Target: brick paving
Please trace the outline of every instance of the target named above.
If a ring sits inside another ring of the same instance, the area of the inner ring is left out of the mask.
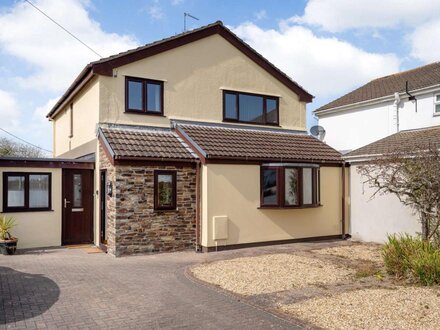
[[[0,256],[0,329],[94,329],[98,328],[139,329],[273,329],[298,329],[294,324],[246,303],[238,298],[192,280],[185,275],[186,267],[192,264],[212,260],[252,254],[270,252],[272,248],[258,249],[248,249],[228,252],[205,254],[186,252],[117,258],[102,254],[88,254],[80,249],[60,249],[52,249],[28,251],[14,256]]]

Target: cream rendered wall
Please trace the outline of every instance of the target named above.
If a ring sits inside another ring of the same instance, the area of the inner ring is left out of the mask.
[[[77,94],[73,100],[73,137],[69,138],[70,132],[70,104],[60,111],[58,115],[53,119],[54,139],[54,157],[58,157],[71,151],[95,139],[96,139],[96,126],[99,121],[99,79],[95,77]],[[94,152],[94,146],[93,149],[83,151],[86,152]]]
[[[2,215],[11,216],[15,218],[17,226],[12,231],[12,235],[18,238],[18,248],[33,248],[38,247],[61,246],[62,212],[61,208],[62,202],[62,170],[58,169],[38,168],[8,167],[6,168],[0,168],[0,191],[3,191],[3,172],[29,172],[52,173],[52,211],[32,212],[24,212],[2,213],[3,206],[0,202],[0,212]]]
[[[259,209],[260,203],[260,165],[231,165],[209,164],[203,166],[202,201],[202,246],[214,246],[212,222],[214,216],[225,216],[229,217],[228,228],[228,240],[218,241],[219,246],[224,245],[292,239],[336,235],[341,235],[342,231],[341,226],[342,215],[341,204],[342,193],[341,176],[341,167],[321,167],[321,207],[304,209]]]
[[[383,243],[387,240],[387,234],[407,233],[414,236],[417,232],[421,232],[421,226],[416,216],[411,209],[405,206],[399,201],[397,197],[391,194],[381,195],[376,195],[372,200],[371,197],[375,190],[364,183],[362,177],[357,171],[358,166],[352,165],[350,168],[350,185],[351,207],[351,234],[353,239],[359,241]]]
[[[284,128],[306,130],[306,108],[304,102],[300,102],[297,95],[251,60],[218,34],[191,43],[130,64],[120,67],[115,70],[117,77],[99,76],[100,98],[100,122],[124,124],[169,126],[169,119],[179,119],[212,122],[223,122],[222,96],[221,88],[263,94],[280,96],[280,125]],[[124,113],[125,107],[125,76],[130,76],[160,80],[164,81],[164,113],[165,117]]]

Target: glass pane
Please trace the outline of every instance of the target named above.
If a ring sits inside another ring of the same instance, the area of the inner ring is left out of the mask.
[[[250,122],[263,123],[263,97],[241,94],[240,93],[239,100],[239,107],[240,111],[239,112],[240,117],[239,120],[242,121]]]
[[[266,205],[274,205],[278,204],[277,201],[277,173],[276,169],[266,169],[264,170],[263,171],[263,204]]]
[[[33,175],[29,175],[29,208],[49,208],[49,175],[45,174],[37,175],[31,174]]]
[[[440,94],[438,95],[436,95],[436,102],[440,102]]]
[[[133,81],[129,81],[128,84],[128,106],[129,110],[136,110],[141,111],[143,110],[142,99],[142,82]]]
[[[82,175],[80,174],[74,174],[73,177],[73,206],[74,208],[78,208],[82,207]]]
[[[162,86],[158,84],[154,84],[148,83],[147,86],[147,111],[156,112],[162,112],[161,101],[161,90]]]
[[[158,206],[161,207],[172,207],[173,205],[173,175],[169,174],[160,174],[162,175],[158,175]]]
[[[229,94],[225,93],[225,118],[232,119],[238,119],[237,116],[237,95],[233,94]]]
[[[298,170],[296,169],[290,168],[286,168],[285,171],[285,205],[297,205],[299,204],[298,195]]]
[[[278,118],[277,101],[274,99],[266,99],[266,119],[268,123],[278,123]]]
[[[435,111],[436,113],[440,113],[440,104],[436,104],[435,107]]]
[[[10,207],[24,207],[25,205],[25,177],[23,176],[8,176],[8,188],[8,201],[7,206]]]
[[[312,170],[311,168],[304,168],[303,171],[303,204],[312,204],[313,202],[312,196],[313,191]]]

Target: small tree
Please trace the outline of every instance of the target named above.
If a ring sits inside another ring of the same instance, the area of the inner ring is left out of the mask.
[[[23,157],[27,157],[38,158],[46,156],[42,151],[42,150],[32,146],[20,143],[18,143],[6,138],[0,138],[0,156],[10,156]]]
[[[358,167],[358,171],[366,180],[363,182],[376,189],[371,198],[378,194],[386,194],[390,193],[396,195],[403,204],[410,207],[418,214],[422,227],[422,238],[425,240],[430,240],[439,245],[440,241],[440,158],[439,146],[430,145],[429,147],[416,148],[409,150],[390,153]]]

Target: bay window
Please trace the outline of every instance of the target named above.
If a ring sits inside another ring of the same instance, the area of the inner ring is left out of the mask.
[[[319,166],[262,166],[261,171],[261,207],[277,207],[284,208],[307,207],[314,207],[319,206]]]

